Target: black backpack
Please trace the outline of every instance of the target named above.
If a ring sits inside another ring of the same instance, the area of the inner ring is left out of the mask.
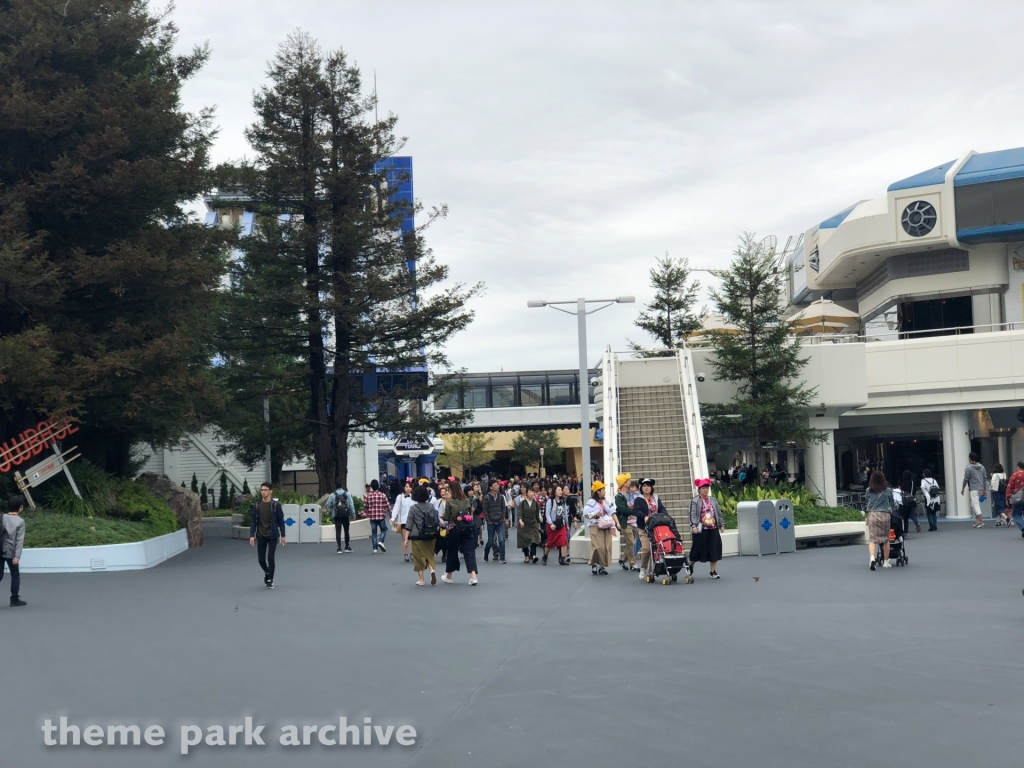
[[[929,499],[938,499],[940,495],[940,492],[937,484],[934,484],[929,487],[928,493]]]
[[[423,521],[421,525],[420,535],[423,540],[433,539],[437,537],[439,533],[439,524],[436,509],[424,514]]]

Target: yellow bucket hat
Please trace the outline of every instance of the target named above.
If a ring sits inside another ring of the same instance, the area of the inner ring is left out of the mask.
[[[595,481],[592,483],[591,490],[593,492],[595,492],[605,488],[605,484],[600,481]]]
[[[632,477],[630,473],[622,473],[616,476],[616,482],[618,488],[626,484]]]

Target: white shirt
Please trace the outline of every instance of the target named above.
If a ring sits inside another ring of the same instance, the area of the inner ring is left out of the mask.
[[[392,522],[402,525],[406,524],[410,510],[414,503],[410,496],[405,496],[404,494],[397,497],[393,509],[391,517]]]
[[[920,482],[920,487],[925,499],[926,506],[938,506],[941,500],[937,497],[933,499],[929,494],[929,490],[932,486],[938,488],[938,482],[933,478],[923,478]]]

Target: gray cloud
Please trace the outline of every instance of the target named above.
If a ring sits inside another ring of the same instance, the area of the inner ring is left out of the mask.
[[[216,104],[221,133],[214,154],[218,161],[247,154],[242,132],[252,118],[251,93],[264,79],[265,64],[290,29],[305,27],[327,48],[343,47],[362,68],[368,85],[376,68],[382,109],[397,113],[414,162],[416,194],[427,206],[448,203],[451,215],[429,232],[428,242],[460,281],[486,280],[488,292],[474,303],[478,321],[448,349],[455,364],[475,370],[575,367],[574,321],[550,310],[526,310],[526,299],[633,294],[648,299],[647,268],[663,252],[689,257],[694,266],[719,267],[727,263],[739,232],[794,235],[858,199],[881,196],[889,183],[975,149],[985,151],[1022,145],[1021,55],[1018,37],[1024,6],[1016,3],[906,3],[438,2],[343,3],[312,0],[234,4],[179,0],[175,16],[185,44],[211,42],[212,62],[185,90],[187,108]],[[591,317],[590,360],[608,344],[622,350],[626,338],[644,339],[631,324],[637,308],[619,306]]]

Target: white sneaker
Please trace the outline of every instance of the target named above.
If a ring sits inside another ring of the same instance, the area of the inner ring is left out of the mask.
[[[886,560],[883,565],[883,568],[892,568],[892,561],[890,560]]]
[[[639,575],[640,580],[644,580],[645,578],[645,573],[641,572]]]
[[[374,548],[373,551],[374,554],[376,554],[378,553],[378,549]]]
[[[446,574],[441,577],[441,581],[448,584],[453,584],[453,580],[451,577],[451,575],[446,573]]]
[[[478,584],[478,579],[475,577],[471,577],[468,583],[470,586],[474,586]]]
[[[386,548],[383,543],[384,542],[380,542],[378,545],[380,552],[382,552],[386,553]]]

